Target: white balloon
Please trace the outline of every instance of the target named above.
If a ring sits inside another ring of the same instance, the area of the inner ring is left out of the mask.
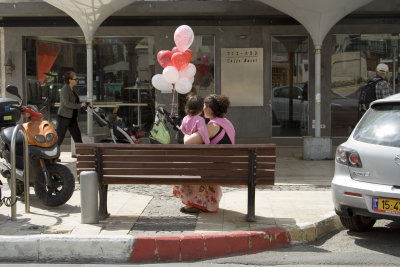
[[[185,79],[178,80],[175,85],[175,89],[178,93],[182,94],[186,94],[190,92],[192,88],[192,84],[189,79]]]
[[[166,82],[171,83],[173,84],[177,82],[179,78],[179,71],[173,66],[169,66],[165,68],[164,69],[162,75]]]
[[[191,78],[195,76],[196,72],[196,68],[194,64],[190,63],[189,64],[184,70],[179,71],[179,79],[186,78]]]
[[[157,89],[163,91],[168,91],[172,90],[173,87],[172,84],[168,83],[163,77],[163,75],[159,74],[157,74],[152,77],[152,85]]]

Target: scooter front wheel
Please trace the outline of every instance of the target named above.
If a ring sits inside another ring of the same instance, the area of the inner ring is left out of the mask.
[[[35,194],[40,200],[44,205],[52,207],[59,206],[67,202],[71,197],[74,191],[75,187],[75,179],[69,168],[63,165],[59,164],[53,164],[46,166],[49,173],[51,184],[46,184],[44,173],[40,171],[35,180],[34,186]]]

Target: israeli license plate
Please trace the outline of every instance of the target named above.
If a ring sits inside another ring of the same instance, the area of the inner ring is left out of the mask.
[[[373,198],[372,203],[372,207],[373,211],[378,212],[394,214],[396,214],[400,215],[400,199],[380,198]]]
[[[3,120],[5,121],[12,120],[12,116],[3,116]]]

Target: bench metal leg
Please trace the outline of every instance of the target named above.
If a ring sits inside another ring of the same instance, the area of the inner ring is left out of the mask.
[[[99,196],[100,200],[99,210],[99,219],[102,220],[103,220],[110,216],[110,215],[107,210],[107,199],[108,185],[100,184],[99,185]]]
[[[246,220],[249,222],[255,222],[255,183],[251,181],[249,181],[248,186],[248,212]]]
[[[249,150],[248,171],[248,212],[246,220],[249,222],[255,222],[255,201],[256,173],[256,153],[255,149],[251,149]]]

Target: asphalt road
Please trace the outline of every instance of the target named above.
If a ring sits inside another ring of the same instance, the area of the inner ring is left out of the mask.
[[[357,233],[348,231],[344,229],[334,232],[315,242],[307,244],[300,244],[287,248],[259,253],[257,254],[232,257],[205,261],[204,263],[209,263],[226,264],[226,266],[240,265],[273,266],[277,265],[282,266],[311,266],[315,265],[344,266],[400,266],[400,243],[399,239],[400,233],[400,222],[394,222],[385,220],[381,220],[376,223],[372,231],[364,233]]]

